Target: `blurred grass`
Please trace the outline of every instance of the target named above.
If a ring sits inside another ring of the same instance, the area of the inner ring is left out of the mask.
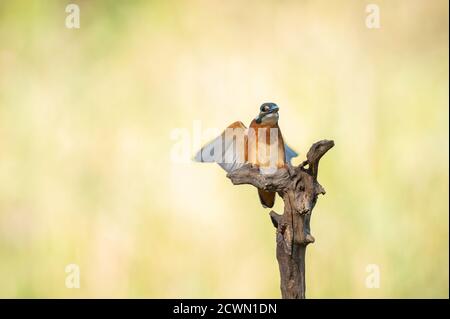
[[[174,128],[191,128],[194,120],[200,120],[203,128],[223,128],[236,119],[248,124],[264,101],[276,101],[280,106],[280,125],[287,142],[300,153],[300,162],[311,143],[323,138],[335,139],[336,146],[322,161],[319,180],[328,192],[316,205],[311,229],[317,241],[307,250],[307,293],[310,298],[448,297],[448,1],[377,1],[381,11],[381,30],[367,29],[364,24],[366,0],[341,2],[259,1],[150,1],[77,1],[81,10],[81,29],[65,29],[65,1],[0,1],[0,297],[279,297],[278,270],[274,252],[274,230],[252,187],[233,187],[218,167],[193,163],[180,164],[169,161],[174,142],[169,136]],[[65,265],[72,263],[81,265],[81,289],[65,289]],[[378,290],[365,288],[366,264],[379,264],[382,284]],[[275,209],[282,211],[280,199]]]

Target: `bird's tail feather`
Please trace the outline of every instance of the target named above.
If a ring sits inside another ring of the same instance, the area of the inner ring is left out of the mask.
[[[274,206],[275,198],[276,193],[274,192],[265,191],[260,189],[258,189],[258,193],[259,195],[260,201],[264,208],[271,208]]]

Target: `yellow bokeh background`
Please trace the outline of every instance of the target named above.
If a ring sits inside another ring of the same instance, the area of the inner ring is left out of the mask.
[[[205,143],[208,129],[222,129],[237,119],[247,124],[257,115],[260,103],[272,100],[280,106],[280,126],[286,141],[301,154],[296,163],[302,161],[311,144],[323,138],[335,140],[336,145],[322,160],[318,179],[328,193],[320,198],[312,216],[312,233],[317,241],[307,251],[307,297],[312,298],[449,298],[448,103],[448,2],[411,0],[385,1],[127,1],[72,1],[80,6],[80,29],[67,29],[65,8],[69,1],[0,1],[0,297],[148,297],[279,298],[279,271],[275,256],[275,232],[266,210],[261,207],[254,187],[232,185],[218,165],[175,161],[178,146],[186,144],[190,156],[198,147],[195,127],[201,126]],[[365,25],[367,4],[376,3],[380,9],[380,29],[369,29]],[[80,289],[66,289],[66,265],[77,264],[80,268]],[[380,268],[380,288],[367,288],[367,267],[373,263]],[[278,199],[274,210],[282,213],[282,202]]]

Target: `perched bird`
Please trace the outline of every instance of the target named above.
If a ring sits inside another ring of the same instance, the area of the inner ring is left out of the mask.
[[[222,134],[203,147],[193,159],[198,162],[217,162],[225,171],[230,172],[243,166],[244,164],[249,163],[259,168],[261,173],[268,174],[273,173],[278,169],[290,164],[290,160],[298,155],[295,151],[285,144],[278,124],[279,114],[279,107],[274,103],[265,103],[261,105],[259,114],[250,124],[248,130],[243,123],[239,121],[235,122],[228,126]],[[269,192],[258,188],[258,192],[261,204],[265,207],[273,207],[275,200],[275,192]]]

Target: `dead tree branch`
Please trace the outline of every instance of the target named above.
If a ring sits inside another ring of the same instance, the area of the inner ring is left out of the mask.
[[[323,140],[313,144],[307,154],[307,159],[297,167],[290,166],[278,170],[272,175],[261,174],[259,169],[248,164],[226,175],[234,185],[249,184],[264,190],[277,192],[282,198],[284,202],[284,214],[280,215],[273,211],[269,212],[271,220],[276,230],[276,252],[280,273],[282,299],[294,299],[305,298],[305,254],[307,245],[315,241],[310,231],[310,221],[312,210],[316,203],[319,194],[325,194],[325,190],[317,181],[318,168],[321,157],[334,146],[334,142],[329,140]]]

